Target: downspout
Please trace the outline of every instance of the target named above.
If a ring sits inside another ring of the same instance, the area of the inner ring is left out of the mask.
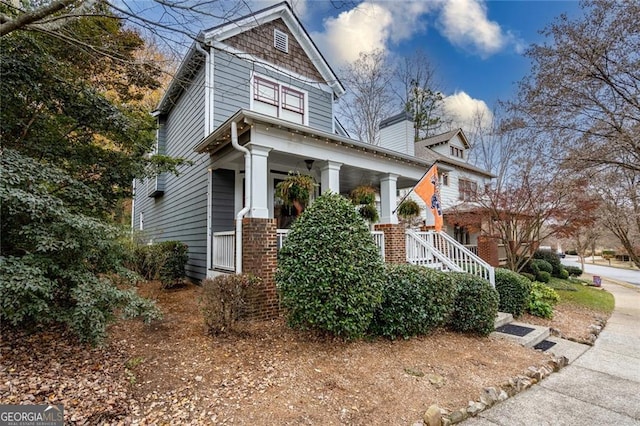
[[[237,130],[237,126],[236,122],[231,122],[231,142],[233,147],[244,154],[245,162],[245,207],[238,212],[236,218],[236,230],[235,235],[236,239],[235,246],[236,251],[235,256],[236,262],[235,271],[238,275],[242,273],[242,218],[249,212],[252,198],[251,195],[251,155],[249,150],[238,143]]]

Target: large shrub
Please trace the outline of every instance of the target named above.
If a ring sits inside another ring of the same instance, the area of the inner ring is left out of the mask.
[[[555,253],[550,251],[542,250],[537,250],[534,254],[533,259],[540,259],[544,260],[549,263],[552,267],[552,271],[546,271],[551,273],[552,276],[556,277],[560,277],[561,271],[565,267],[561,263],[559,256]]]
[[[449,273],[454,280],[457,286],[456,295],[454,302],[454,308],[449,323],[450,327],[457,331],[487,335],[494,330],[495,319],[498,311],[499,295],[497,291],[492,287],[488,281],[472,275],[463,273]]]
[[[532,288],[527,310],[530,314],[545,318],[553,318],[553,307],[560,299],[560,298],[556,291],[542,283],[538,282],[534,282]]]
[[[517,273],[507,269],[499,268],[495,270],[495,279],[496,289],[499,294],[499,310],[502,312],[510,313],[517,317],[521,315],[527,307],[531,290],[531,281],[527,278]]]
[[[135,278],[122,267],[126,252],[121,241],[124,231],[90,215],[91,211],[85,211],[79,206],[98,206],[102,200],[100,194],[53,166],[37,162],[11,149],[5,149],[1,158],[3,173],[0,195],[2,250],[0,257],[0,323],[28,328],[44,324],[57,323],[66,325],[85,341],[97,343],[105,337],[107,325],[120,317],[141,317],[148,321],[160,314],[151,301],[138,296],[133,286]]]
[[[142,244],[136,245],[133,249],[133,256],[132,269],[148,280],[160,280],[164,288],[169,288],[182,283],[185,277],[185,267],[188,260],[188,246],[180,241],[165,241],[163,242],[146,245]]]
[[[202,281],[202,297],[200,301],[201,309],[207,329],[211,334],[217,334],[233,330],[236,323],[240,320],[251,295],[251,291],[261,279],[250,275],[226,274],[210,279],[206,279]]]
[[[381,303],[384,274],[384,264],[368,228],[363,219],[359,216],[350,202],[338,194],[325,194],[317,199],[293,224],[282,249],[278,252],[278,267],[275,278],[282,304],[287,310],[288,323],[293,327],[322,330],[350,339],[362,336],[369,327],[375,311]]]
[[[370,330],[374,334],[392,338],[401,337],[407,338],[412,336],[424,334],[437,327],[445,325],[453,308],[453,302],[455,295],[455,283],[449,274],[435,271],[421,266],[388,264],[386,268],[386,282],[383,292],[383,301],[376,312]]]

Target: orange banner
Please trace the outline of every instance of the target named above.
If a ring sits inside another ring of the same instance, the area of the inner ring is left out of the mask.
[[[413,190],[426,204],[431,211],[435,219],[435,231],[441,231],[443,223],[443,219],[440,192],[440,186],[438,176],[437,166],[434,164],[418,183]]]

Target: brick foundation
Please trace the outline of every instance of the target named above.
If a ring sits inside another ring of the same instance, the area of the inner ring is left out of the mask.
[[[494,267],[498,267],[499,265],[498,244],[496,239],[491,237],[483,236],[478,236],[477,246],[478,248],[478,256],[489,264]]]
[[[248,319],[272,319],[280,315],[280,307],[274,279],[277,263],[277,245],[276,236],[277,226],[276,219],[243,218],[242,245],[243,273],[253,275],[262,279],[262,283],[255,293],[250,298],[246,313]]]
[[[402,224],[375,224],[375,230],[384,232],[385,246],[385,262],[390,263],[407,263],[406,254],[406,242],[405,229]]]

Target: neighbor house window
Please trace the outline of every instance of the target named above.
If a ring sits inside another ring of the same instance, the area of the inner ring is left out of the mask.
[[[301,124],[306,124],[306,93],[260,76],[254,76],[253,81],[253,98],[252,109],[258,112]]]
[[[450,148],[450,152],[452,156],[460,158],[464,158],[464,150],[460,148],[452,146]]]
[[[443,186],[448,186],[449,184],[449,177],[448,173],[443,173],[439,176],[441,176],[441,181]]]
[[[459,199],[465,201],[472,201],[477,195],[477,183],[466,179],[459,179]]]

